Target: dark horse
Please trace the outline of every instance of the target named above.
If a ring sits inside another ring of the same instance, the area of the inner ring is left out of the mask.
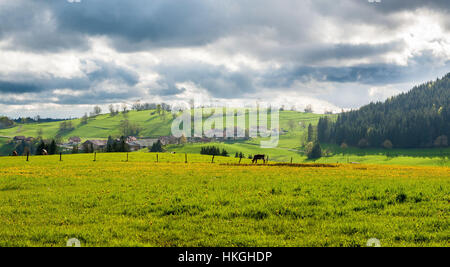
[[[257,164],[258,162],[258,160],[263,160],[264,164],[266,163],[266,156],[264,154],[260,154],[258,155],[254,155],[252,162],[252,164],[255,163]]]
[[[13,151],[12,154],[12,156],[18,156],[18,155],[17,151]]]

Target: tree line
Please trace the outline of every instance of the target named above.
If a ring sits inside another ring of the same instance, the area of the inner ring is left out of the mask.
[[[450,73],[441,79],[414,87],[411,91],[390,98],[384,102],[371,103],[357,110],[341,113],[335,122],[328,117],[321,118],[317,126],[317,138],[319,142],[326,143],[344,144],[363,148],[370,147],[422,148],[448,146],[448,137],[450,133]]]
[[[224,149],[221,150],[220,147],[212,146],[208,146],[204,147],[201,147],[201,149],[200,154],[205,155],[210,155],[221,156],[228,157],[229,155],[229,153]]]
[[[29,153],[29,154],[34,155],[41,155],[43,154],[43,150],[46,150],[49,155],[59,154],[59,149],[56,140],[52,139],[53,140],[44,140],[40,139],[42,140],[37,140],[33,142],[20,141],[19,143],[15,144],[13,148],[18,154],[19,155],[25,155]]]

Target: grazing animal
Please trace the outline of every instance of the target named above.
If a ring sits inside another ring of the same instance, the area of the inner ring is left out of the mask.
[[[255,163],[257,164],[258,162],[258,160],[263,160],[265,165],[266,161],[266,156],[264,154],[260,154],[258,155],[254,155],[252,162],[252,164]]]
[[[17,151],[13,151],[12,154],[12,156],[18,156],[18,152]]]
[[[42,155],[48,155],[48,154],[47,150],[43,149],[42,150]]]

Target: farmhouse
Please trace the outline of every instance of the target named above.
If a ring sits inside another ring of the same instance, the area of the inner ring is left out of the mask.
[[[157,139],[139,139],[131,142],[127,142],[127,143],[129,146],[131,151],[136,151],[141,149],[150,147],[159,140]]]
[[[162,145],[174,144],[178,144],[178,138],[177,138],[173,136],[163,136],[159,137],[160,142],[161,140]]]
[[[83,143],[83,147],[91,147],[95,150],[101,150],[105,148],[107,144],[107,141],[105,140],[88,140]]]
[[[211,138],[205,137],[190,137],[192,138],[188,138],[189,142],[196,143],[209,143],[213,140]]]
[[[25,141],[26,137],[24,136],[15,136],[13,139],[14,143],[15,142]]]
[[[224,139],[225,134],[226,136],[226,132],[225,130],[217,129],[209,129],[204,131],[204,136],[208,137],[209,138],[213,138],[217,140],[218,139]]]
[[[128,142],[132,142],[137,141],[137,138],[133,136],[128,136],[126,140],[127,144]]]
[[[72,136],[74,137],[71,137],[68,139],[69,143],[73,144],[77,144],[81,143],[81,138],[76,136]]]

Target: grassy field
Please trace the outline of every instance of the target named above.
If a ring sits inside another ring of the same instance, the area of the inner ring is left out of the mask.
[[[445,166],[450,167],[450,161],[448,157],[450,154],[450,148],[442,150],[446,157],[440,157],[440,149],[415,149],[405,150],[395,149],[388,151],[381,149],[350,149],[343,154],[338,149],[333,156],[328,157],[324,157],[315,161],[314,162],[320,163],[357,163],[370,164],[393,165],[426,166]],[[212,145],[227,150],[232,158],[236,152],[241,152],[246,155],[254,155],[258,153],[262,153],[268,155],[270,161],[290,163],[292,157],[293,163],[311,163],[312,161],[307,159],[301,150],[279,147],[270,149],[261,149],[256,141],[232,143],[234,142],[217,143],[199,144],[171,145],[166,148],[170,151],[181,153],[200,153],[201,147]]]
[[[32,157],[28,163],[23,157],[0,157],[0,246],[64,246],[69,238],[78,238],[84,246],[364,246],[369,238],[378,238],[383,246],[448,246],[450,238],[449,221],[450,203],[450,173],[448,167],[414,167],[363,165],[336,165],[322,168],[312,167],[225,165],[238,162],[233,158],[216,158],[213,165],[209,156],[189,155],[187,165],[183,154],[159,154],[159,163],[155,163],[157,155],[148,153],[131,153],[126,163],[126,154],[98,154],[94,163],[92,154],[64,155],[61,163],[58,156]]]

